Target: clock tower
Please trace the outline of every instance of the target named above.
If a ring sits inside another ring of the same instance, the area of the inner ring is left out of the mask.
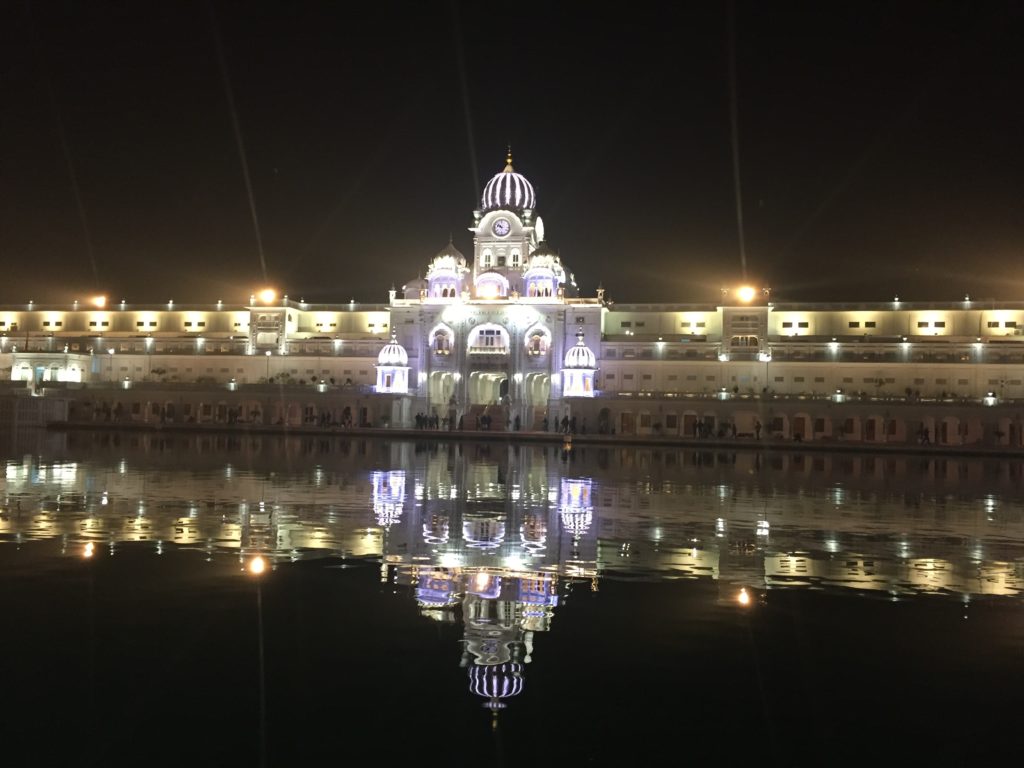
[[[542,226],[539,218],[534,215],[536,200],[533,187],[526,178],[514,170],[510,151],[504,169],[493,177],[484,188],[480,209],[474,211],[473,226],[469,228],[474,235],[473,281],[475,297],[485,299],[505,298],[523,292],[523,276],[530,255],[539,243],[537,229]]]

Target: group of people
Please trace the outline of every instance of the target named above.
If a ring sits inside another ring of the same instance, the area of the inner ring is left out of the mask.
[[[556,418],[553,425],[553,432],[560,434],[572,434],[574,435],[578,433],[577,424],[577,418],[574,414],[571,418],[565,414],[560,421]],[[551,423],[548,417],[544,416],[542,423],[543,432],[547,432]],[[579,428],[579,434],[586,434],[587,431],[586,418],[584,417]]]

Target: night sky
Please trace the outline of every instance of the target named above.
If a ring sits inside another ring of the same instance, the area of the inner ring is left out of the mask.
[[[503,167],[506,144],[511,144],[517,169],[533,182],[550,241],[590,296],[600,281],[616,301],[715,301],[720,286],[741,279],[730,133],[729,18],[726,4],[617,4],[608,13],[591,3],[532,4],[203,2],[13,2],[0,5],[0,302],[63,301],[98,291],[137,302],[244,301],[264,280],[218,48],[219,38],[249,170],[270,283],[297,299],[385,302],[388,288],[416,277],[449,238],[471,256],[470,216],[485,180]],[[738,3],[735,39],[741,175],[749,281],[772,287],[774,299],[809,300],[933,300],[1024,297],[1024,52],[1020,43],[1024,6],[1010,3]]]

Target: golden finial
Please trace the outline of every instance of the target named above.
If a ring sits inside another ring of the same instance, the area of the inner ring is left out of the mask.
[[[511,149],[510,145],[507,145],[506,167],[505,170],[507,173],[513,171],[512,161],[512,156]]]

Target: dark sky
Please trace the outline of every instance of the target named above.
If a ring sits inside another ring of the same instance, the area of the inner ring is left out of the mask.
[[[130,301],[243,300],[264,281],[211,15],[214,9],[261,225],[269,280],[297,299],[384,301],[387,288],[416,276],[453,232],[456,245],[469,254],[471,213],[483,182],[502,168],[506,143],[511,143],[517,168],[534,183],[550,240],[590,295],[600,280],[617,301],[715,300],[718,286],[741,278],[730,142],[728,13],[726,4],[620,3],[604,13],[595,2],[538,4],[215,2],[8,3],[0,7],[0,302],[64,300],[99,290]],[[997,3],[737,3],[736,11],[737,100],[747,259],[752,282],[770,285],[777,299],[863,300],[1021,297],[1024,284],[1024,94],[1023,5]]]

